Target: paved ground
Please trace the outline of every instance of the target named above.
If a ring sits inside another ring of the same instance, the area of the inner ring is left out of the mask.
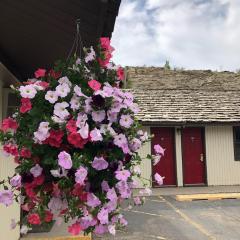
[[[130,211],[124,213],[129,223],[128,227],[122,231],[118,231],[117,237],[105,236],[101,238],[94,236],[93,240],[108,240],[112,239],[119,240],[155,240],[153,239],[167,240],[240,240],[240,200],[232,200],[204,201],[182,202],[177,202],[173,196],[164,196],[162,197],[155,196],[151,197],[148,197],[145,205],[141,207],[135,207]]]

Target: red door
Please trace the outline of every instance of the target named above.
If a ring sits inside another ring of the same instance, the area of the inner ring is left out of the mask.
[[[182,138],[183,160],[183,181],[185,185],[200,184],[204,184],[205,182],[205,166],[204,157],[203,136],[203,129],[201,128],[197,128],[191,127],[193,128],[184,128],[182,132]]]
[[[154,134],[154,138],[152,140],[152,151],[153,155],[154,153],[153,149],[154,145],[159,144],[165,149],[165,153],[164,155],[158,163],[157,165],[153,166],[153,173],[152,175],[154,176],[155,173],[159,173],[160,175],[165,177],[163,185],[176,185],[176,180],[175,159],[175,153],[174,148],[175,144],[174,139],[174,128],[166,128],[162,127],[160,128],[151,128],[151,134]],[[153,177],[153,187],[154,186],[158,186],[155,182]]]

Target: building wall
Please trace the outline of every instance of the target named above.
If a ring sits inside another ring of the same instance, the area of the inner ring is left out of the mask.
[[[234,161],[233,133],[232,126],[208,126],[205,128],[206,150],[207,171],[208,185],[240,185],[240,161]]]
[[[19,227],[16,227],[16,229],[11,231],[10,227],[11,219],[15,219],[17,221],[21,220],[20,219],[20,206],[16,203],[14,203],[14,204],[6,208],[5,206],[1,204],[0,207],[0,239],[4,239],[15,240],[19,239]],[[0,144],[0,180],[5,179],[9,176],[13,175],[14,172],[15,164],[12,157],[6,157],[1,150],[2,150],[2,146]],[[3,76],[0,70],[0,121],[1,123],[4,116],[3,115],[3,109],[7,106],[4,106],[3,99],[3,86],[7,87],[6,80]]]
[[[177,172],[176,170],[177,176],[177,186],[183,186],[183,179],[182,162],[182,149],[181,134],[181,130],[177,128],[175,128],[175,148],[176,164]]]
[[[143,178],[141,182],[140,181],[138,187],[143,187],[143,183],[149,185],[147,186],[151,186],[151,179],[152,171],[151,160],[150,160],[145,157],[149,154],[151,154],[151,142],[148,142],[144,144],[139,151],[138,150],[140,156],[141,156],[143,161],[142,162],[140,166],[142,173],[143,174],[141,174]],[[143,130],[148,132],[147,133],[150,135],[150,127],[144,127]]]
[[[183,182],[182,165],[182,154],[181,135],[181,131],[177,130],[177,128],[175,128],[175,148],[176,164],[177,172],[176,170],[177,176],[177,186],[183,186]],[[143,161],[141,165],[142,177],[146,179],[149,179],[150,181],[145,181],[143,182],[148,183],[151,181],[152,176],[152,167],[151,162],[150,160],[145,158],[148,154],[151,154],[151,142],[146,142],[139,151],[140,156],[143,158]],[[144,130],[147,131],[150,136],[150,127],[144,127],[143,131]],[[139,187],[143,186],[141,185],[143,184],[139,183]]]

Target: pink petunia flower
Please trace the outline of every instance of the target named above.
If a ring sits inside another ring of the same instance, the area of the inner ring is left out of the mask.
[[[107,181],[103,180],[101,184],[102,190],[106,192],[107,192],[110,188]]]
[[[72,85],[71,81],[67,78],[69,77],[63,76],[65,77],[62,77],[57,81],[61,84],[67,84],[70,88]]]
[[[43,168],[39,166],[41,165],[37,164],[35,166],[30,169],[30,171],[35,178],[40,176],[42,174]]]
[[[71,98],[70,103],[71,110],[72,108],[74,111],[79,109],[80,107],[80,98],[75,95]]]
[[[15,176],[10,179],[10,185],[14,187],[21,187],[21,175],[17,174]]]
[[[94,80],[90,80],[88,83],[89,87],[93,90],[96,91],[100,89],[101,89],[101,83],[100,83],[96,80],[92,79]]]
[[[122,148],[123,145],[128,143],[126,136],[123,134],[119,134],[115,136],[114,137],[114,144],[119,147]]]
[[[101,202],[97,196],[96,196],[92,193],[88,193],[87,196],[87,204],[89,207],[93,207],[94,208],[100,205],[101,203]]]
[[[117,73],[118,80],[122,81],[123,79],[124,81],[124,69],[120,66],[119,68],[118,66]]]
[[[133,198],[135,206],[136,205],[141,205],[142,203],[141,198],[137,196],[138,197],[135,197]]]
[[[94,129],[90,132],[91,141],[95,142],[96,141],[102,141],[103,139],[101,132],[99,129],[96,128]]]
[[[10,205],[13,203],[14,194],[13,193],[11,190],[4,190],[0,191],[0,203],[1,203],[8,207]]]
[[[96,169],[97,170],[103,170],[107,168],[109,164],[108,163],[103,157],[95,157],[92,163],[92,167]]]
[[[94,230],[94,233],[98,235],[101,235],[107,232],[108,230],[106,225],[105,225],[100,224],[96,226]]]
[[[18,127],[18,122],[17,124],[16,120],[13,119],[9,117],[5,119],[4,119],[2,123],[1,130],[4,132],[8,132],[6,131],[13,130],[14,132],[16,131]]]
[[[79,131],[77,132],[80,134],[83,139],[87,139],[89,136],[89,126],[86,122],[85,125],[81,127]]]
[[[63,151],[59,153],[58,158],[58,162],[59,166],[63,167],[65,169],[70,169],[72,168],[72,164],[71,155],[64,151]]]
[[[157,173],[155,173],[154,178],[158,185],[163,185],[163,179],[166,178],[161,176]]]
[[[68,227],[68,232],[72,234],[73,235],[77,235],[81,232],[82,228],[80,224],[77,222]]]
[[[134,138],[134,140],[133,138],[130,144],[130,147],[133,152],[137,151],[140,147],[141,147],[142,143],[138,138]]]
[[[116,192],[114,188],[112,188],[108,190],[107,193],[107,198],[111,201],[116,201],[117,200],[117,196]]]
[[[36,78],[44,77],[46,73],[46,71],[47,70],[43,69],[38,68],[40,69],[36,70],[34,74]]]
[[[31,110],[32,108],[31,100],[28,98],[21,98],[21,102],[20,111],[21,113],[25,113]]]
[[[92,117],[95,122],[102,122],[105,118],[106,114],[104,110],[100,110],[102,111],[96,111],[92,112]]]
[[[126,128],[130,128],[133,123],[133,120],[130,115],[122,115],[119,122],[121,126]]]
[[[115,171],[115,175],[116,179],[120,180],[121,181],[127,181],[127,180],[130,176],[131,174],[129,170],[120,170],[122,171],[119,170],[117,171]]]
[[[155,144],[157,145],[154,145],[154,150],[156,154],[159,154],[163,156],[165,151],[165,149],[163,149],[159,144]]]
[[[108,230],[110,234],[115,235],[116,233],[116,226],[112,224],[108,225]]]
[[[92,46],[91,45],[90,52],[88,52],[85,58],[85,62],[87,63],[94,60],[96,56],[95,52]]]
[[[97,217],[101,224],[108,224],[109,221],[108,216],[108,210],[104,208],[103,207],[97,215]]]
[[[83,185],[88,173],[87,169],[81,166],[76,172],[75,175],[75,181],[80,184]]]
[[[60,119],[64,119],[68,117],[70,114],[66,108],[70,106],[69,105],[67,102],[62,102],[60,103],[56,103],[54,106],[54,115],[58,116]]]
[[[77,96],[81,97],[85,97],[86,99],[87,96],[83,94],[81,89],[77,84],[74,88],[74,91]]]
[[[61,198],[57,197],[52,197],[49,202],[48,204],[48,208],[50,209],[52,213],[58,213],[63,210],[68,208],[68,204],[66,200],[62,200]]]

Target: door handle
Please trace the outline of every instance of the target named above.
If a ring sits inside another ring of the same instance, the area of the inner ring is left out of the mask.
[[[204,156],[202,152],[200,155],[200,161],[203,162],[204,160]]]

